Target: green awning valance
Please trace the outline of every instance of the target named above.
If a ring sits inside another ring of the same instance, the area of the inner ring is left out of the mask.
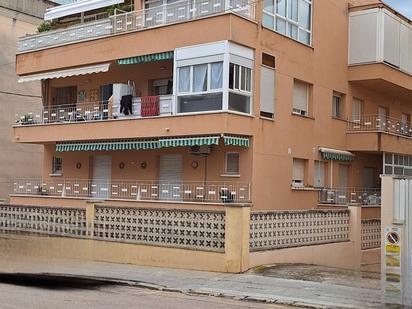
[[[249,147],[250,146],[250,142],[248,137],[242,137],[229,135],[225,135],[223,136],[224,140],[224,144],[227,145],[241,146],[245,147]]]
[[[112,151],[135,150],[143,150],[176,147],[184,147],[208,145],[219,145],[220,138],[222,137],[225,145],[230,145],[248,147],[250,143],[249,139],[250,138],[230,135],[215,135],[211,136],[196,136],[182,137],[160,138],[132,140],[122,140],[90,142],[58,142],[56,145],[56,152],[97,151]]]
[[[161,148],[166,147],[171,147],[192,146],[213,145],[218,145],[219,143],[219,136],[201,136],[197,137],[192,137],[172,138],[160,139],[159,141],[159,145]]]
[[[137,64],[153,62],[167,60],[173,59],[174,55],[174,51],[167,51],[169,52],[164,52],[146,55],[125,58],[117,60],[118,65],[124,65]]]
[[[322,158],[326,160],[345,161],[352,161],[354,156],[351,152],[347,151],[333,149],[327,148],[319,148],[320,153],[321,151]]]
[[[56,144],[56,151],[59,152],[82,151],[106,151],[129,150],[135,150],[158,149],[158,140],[135,140],[133,141],[118,141],[96,142],[70,143],[60,143]]]

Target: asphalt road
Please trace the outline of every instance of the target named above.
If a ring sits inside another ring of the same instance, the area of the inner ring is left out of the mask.
[[[188,295],[179,293],[161,291],[95,281],[91,280],[79,280],[75,278],[69,280],[58,278],[47,279],[32,277],[28,278],[15,275],[8,277],[0,277],[0,309],[20,309],[24,308],[37,309],[73,309],[90,309],[97,308],[105,309],[138,308],[159,309],[163,308],[178,309],[195,309],[246,308],[285,308],[285,307],[269,304],[254,303],[207,296]]]

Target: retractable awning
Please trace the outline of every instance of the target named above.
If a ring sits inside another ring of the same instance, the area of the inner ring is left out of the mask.
[[[154,62],[173,59],[174,55],[174,51],[169,51],[165,52],[157,53],[145,55],[126,58],[120,59],[116,62],[120,65],[126,65],[137,64]]]
[[[210,136],[201,136],[179,137],[142,139],[130,140],[118,140],[89,142],[58,142],[56,145],[56,151],[61,152],[97,151],[114,151],[137,150],[143,150],[178,147],[185,147],[209,145],[219,145],[220,138],[222,137],[225,145],[231,145],[236,146],[249,147],[249,138],[245,137],[229,135],[214,135]]]
[[[219,143],[219,136],[203,136],[201,137],[192,137],[176,138],[172,138],[160,139],[159,141],[159,145],[161,148],[166,147],[173,147],[192,146],[213,145],[218,145]]]
[[[107,72],[110,66],[110,63],[105,63],[103,64],[80,67],[62,70],[45,72],[36,74],[20,76],[18,82],[20,83],[25,82],[42,80],[58,78],[90,74],[96,73]]]
[[[79,1],[62,5],[47,9],[44,16],[44,20],[46,21],[55,19],[76,14],[93,10],[110,6],[124,2],[124,0],[79,0]]]
[[[116,141],[94,142],[66,143],[56,143],[56,152],[66,152],[89,151],[106,151],[129,150],[139,150],[158,149],[158,140],[129,140],[127,141]]]
[[[244,137],[229,135],[224,135],[223,137],[225,146],[226,145],[231,145],[238,146],[249,147],[250,145],[250,141],[248,137]]]
[[[354,154],[348,151],[332,149],[330,148],[320,147],[319,150],[321,152],[322,158],[326,160],[345,161],[352,161],[354,156]]]

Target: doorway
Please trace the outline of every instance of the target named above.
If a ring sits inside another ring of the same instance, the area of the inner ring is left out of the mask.
[[[111,156],[105,155],[98,155],[93,157],[93,162],[92,169],[93,167],[92,176],[92,186],[91,190],[92,194],[92,197],[102,199],[106,199],[110,197],[111,179],[112,160]]]
[[[176,154],[169,154],[160,156],[159,175],[159,198],[167,200],[181,200],[184,189],[182,183],[183,166],[183,162],[182,155]]]

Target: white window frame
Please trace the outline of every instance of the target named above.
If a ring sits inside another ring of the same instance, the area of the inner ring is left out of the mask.
[[[225,164],[224,171],[225,175],[236,176],[240,176],[240,154],[241,153],[237,152],[230,151],[225,153]],[[238,169],[237,173],[236,173],[229,171],[228,170],[228,156],[235,154],[237,155],[238,165]]]
[[[342,119],[343,117],[343,102],[344,98],[343,94],[341,94],[337,92],[333,92],[332,99],[332,116],[333,118]],[[336,110],[336,111],[338,115],[334,114],[334,110],[335,98],[339,98],[338,103]]]
[[[313,22],[313,0],[297,0],[297,21],[291,19],[288,15],[288,5],[291,1],[286,0],[286,16],[276,13],[277,4],[277,0],[273,0],[273,12],[266,11],[263,5],[262,25],[266,28],[276,32],[289,38],[299,42],[305,45],[312,46],[312,42],[313,40],[312,36]],[[310,5],[310,29],[305,29],[299,25],[300,9],[300,2],[304,2]],[[280,32],[276,30],[276,19],[280,19],[284,21],[286,25],[286,29],[285,33]],[[268,15],[273,18],[273,28],[264,25],[264,15]],[[309,44],[300,40],[300,31],[305,32],[309,35]],[[288,34],[290,25],[297,27],[297,38],[292,37],[289,33]]]
[[[293,88],[293,93],[292,112],[293,114],[305,117],[309,117],[309,106],[310,94],[310,90],[311,84],[308,83],[300,80],[294,79]],[[306,88],[306,110],[302,110],[295,107],[295,97],[294,99],[295,86],[297,83],[304,84],[305,84]]]
[[[326,179],[326,166],[327,162],[320,160],[315,160],[314,163],[314,170],[315,168],[314,175],[314,187],[317,188],[323,188],[325,187]],[[318,173],[319,171],[320,181],[321,179],[322,184],[320,185],[317,184],[318,179],[317,176],[317,171]],[[319,166],[323,166],[322,168]],[[324,172],[322,173],[320,173],[320,172]],[[317,165],[318,163],[318,167]],[[317,170],[318,168],[318,171]],[[323,168],[323,171],[322,170]]]
[[[305,185],[305,174],[306,162],[307,160],[299,158],[293,158],[292,165],[292,187],[297,188],[303,188]],[[302,174],[303,176],[301,180],[295,179],[294,175],[295,163],[295,162],[299,161],[301,162],[303,166],[303,170]]]
[[[228,92],[228,111],[236,113],[245,114],[252,114],[253,110],[252,111],[253,104],[252,104],[253,82],[253,68],[247,67],[231,61],[229,64],[229,68],[228,69],[230,73],[230,69],[232,63],[233,65],[233,78],[234,76],[233,84],[233,88],[230,88],[229,83],[229,78],[230,74],[229,73],[227,82]],[[230,103],[230,97],[229,93],[232,93],[244,96],[249,97],[249,113],[244,113],[237,111],[231,110],[229,109]],[[242,72],[242,68],[243,68],[250,71],[250,86],[249,84],[250,91],[246,90],[247,89],[242,89],[241,85],[243,73]],[[236,65],[239,69],[239,75],[238,80],[239,86],[237,89],[235,86],[235,81],[236,73],[235,75],[236,69]]]

